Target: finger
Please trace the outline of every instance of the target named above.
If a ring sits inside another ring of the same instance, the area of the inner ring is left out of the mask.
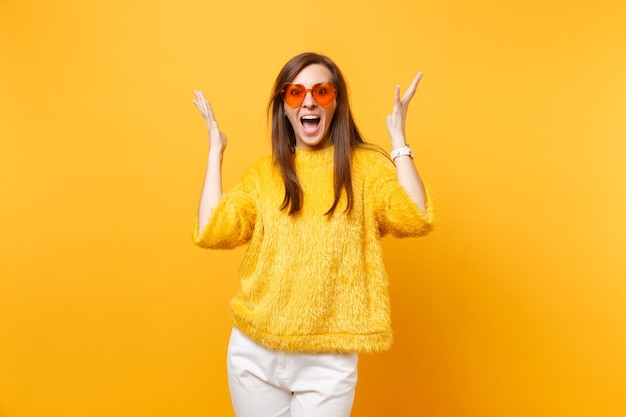
[[[203,106],[202,101],[199,101],[195,99],[192,100],[192,101],[203,117],[206,118],[206,106]]]
[[[194,90],[194,93],[199,100],[204,100],[204,96],[201,90]]]
[[[207,102],[203,94],[200,90],[194,90],[194,92],[196,96],[196,102],[198,103],[199,107],[202,111],[205,111],[206,109],[206,102]]]
[[[216,129],[218,125],[215,119],[215,118],[213,110],[209,102],[205,100],[206,108],[206,112],[208,119],[213,125]]]
[[[394,96],[394,111],[399,111],[402,105],[402,103],[400,97],[400,87],[398,84],[395,89]]]
[[[192,99],[192,101],[193,103],[200,112],[202,115],[203,111],[201,101],[197,99]]]
[[[196,97],[196,101],[199,103],[200,103],[205,100],[204,99],[202,92],[198,90],[194,90],[194,93]]]
[[[199,101],[195,99],[192,101],[196,107],[199,111],[202,117],[206,118],[206,106],[202,104],[204,103],[201,101]]]
[[[411,100],[415,93],[419,83],[423,75],[423,72],[419,72],[414,79],[408,89],[405,93],[402,99],[402,103],[407,103]]]

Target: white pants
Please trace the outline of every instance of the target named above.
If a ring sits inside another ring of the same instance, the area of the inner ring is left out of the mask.
[[[229,342],[227,363],[229,388],[236,417],[349,417],[352,407],[357,379],[358,354],[309,354],[289,353],[267,349],[251,340],[234,328]]]

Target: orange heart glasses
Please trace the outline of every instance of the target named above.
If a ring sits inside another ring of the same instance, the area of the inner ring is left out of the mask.
[[[321,106],[326,107],[330,105],[336,96],[336,86],[331,82],[326,83],[319,83],[315,85],[310,89],[306,89],[302,84],[285,84],[281,90],[280,94],[285,103],[294,109],[303,103],[307,93],[311,93],[314,100]]]

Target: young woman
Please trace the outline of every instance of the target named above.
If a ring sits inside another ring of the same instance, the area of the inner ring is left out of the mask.
[[[405,123],[408,106],[422,75],[418,74],[402,98],[396,86],[393,110],[386,120],[392,146],[391,159],[381,148],[364,142],[351,114],[345,80],[338,67],[327,56],[304,52],[288,61],[277,77],[268,108],[272,123],[272,155],[251,164],[234,188],[223,194],[221,180],[222,157],[228,141],[216,122],[209,102],[196,90],[194,102],[207,123],[210,145],[207,168],[194,235],[194,242],[202,247],[226,249],[249,244],[240,269],[240,287],[230,303],[233,327],[228,350],[228,379],[234,410],[238,417],[299,417],[310,416],[341,417],[350,416],[357,377],[358,352],[376,352],[388,349],[392,342],[387,277],[382,260],[381,237],[388,234],[399,237],[424,235],[431,230],[433,218],[431,202],[416,169],[405,136]]]

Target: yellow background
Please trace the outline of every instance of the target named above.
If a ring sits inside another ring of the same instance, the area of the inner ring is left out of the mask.
[[[384,117],[391,109],[393,89],[398,82],[404,89],[418,70],[426,72],[409,113],[408,132],[419,169],[438,197],[437,231],[422,240],[384,240],[391,285],[396,343],[389,353],[362,357],[354,416],[505,417],[527,416],[618,417],[626,416],[626,200],[624,196],[626,177],[626,3],[621,0],[336,1],[161,1],[0,0],[0,417],[232,416],[226,384],[224,359],[229,330],[227,303],[236,286],[236,274],[242,251],[212,252],[193,247],[190,237],[208,149],[204,125],[191,101],[193,88],[201,88],[211,100],[220,124],[229,137],[224,176],[225,188],[232,186],[248,163],[270,151],[264,112],[272,82],[285,61],[306,49],[326,53],[338,63],[348,79],[355,118],[368,140],[388,147]]]

